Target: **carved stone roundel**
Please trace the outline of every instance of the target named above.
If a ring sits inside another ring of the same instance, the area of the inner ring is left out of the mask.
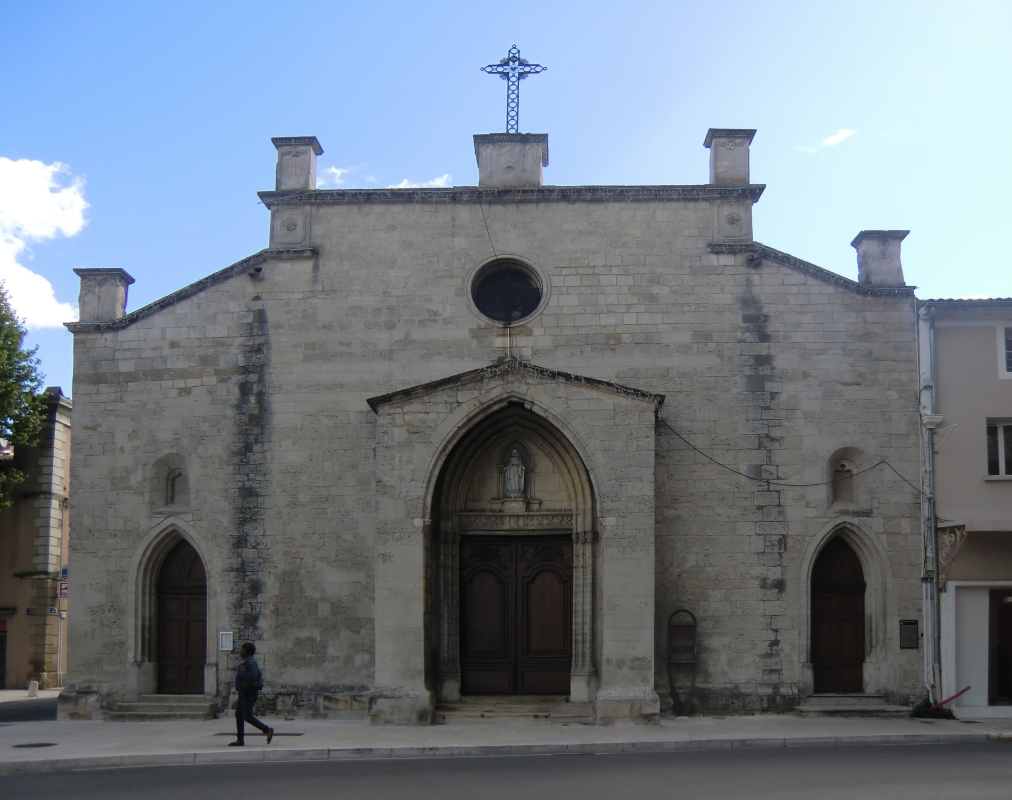
[[[283,221],[282,226],[286,232],[295,232],[299,226],[297,221],[293,219],[287,219]]]

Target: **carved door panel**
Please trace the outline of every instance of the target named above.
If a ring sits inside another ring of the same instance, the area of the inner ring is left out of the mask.
[[[466,694],[506,694],[514,692],[515,632],[515,549],[510,542],[498,538],[462,537],[460,548],[460,599],[462,692]]]
[[[572,659],[572,589],[573,557],[571,540],[552,540],[519,541],[519,611],[520,620],[517,673],[518,694],[569,694]]]
[[[461,666],[462,692],[468,694],[569,694],[572,657],[572,543],[569,537],[462,537],[460,574]]]
[[[865,585],[860,561],[850,546],[838,536],[827,544],[813,566],[811,593],[812,647],[812,661],[815,693],[863,692],[863,667],[865,656]]]
[[[160,573],[157,589],[158,597],[158,692],[165,694],[203,694],[207,631],[207,591],[205,571],[196,551],[187,542],[180,542],[167,556]]]

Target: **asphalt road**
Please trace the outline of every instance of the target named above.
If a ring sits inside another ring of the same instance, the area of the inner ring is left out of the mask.
[[[0,722],[44,721],[57,719],[57,697],[7,702],[0,704]]]
[[[695,752],[671,754],[572,755],[522,757],[388,760],[144,768],[7,776],[0,777],[0,796],[8,800],[63,797],[87,800],[151,798],[234,800],[253,798],[314,800],[318,798],[409,798],[413,800],[525,800],[532,798],[567,800],[682,798],[732,798],[736,800],[810,800],[814,798],[915,800],[983,800],[1012,798],[1012,742],[974,745],[883,746]]]

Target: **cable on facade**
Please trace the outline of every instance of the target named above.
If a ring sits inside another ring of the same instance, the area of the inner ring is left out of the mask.
[[[805,488],[829,485],[834,484],[833,480],[814,483],[790,483],[755,477],[739,471],[718,461],[708,454],[694,445],[677,431],[665,420],[658,415],[657,420],[666,427],[677,437],[693,450],[718,466],[735,474],[753,481],[764,483],[770,486],[781,486],[787,488]],[[853,473],[854,477],[882,466],[886,467],[923,497],[929,497],[921,489],[909,481],[886,460],[882,460],[862,470]]]

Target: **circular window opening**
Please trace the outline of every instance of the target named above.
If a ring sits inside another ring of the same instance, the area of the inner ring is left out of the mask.
[[[516,322],[530,316],[537,308],[541,302],[542,292],[539,280],[528,268],[516,261],[500,261],[489,266],[478,275],[472,286],[472,297],[476,306],[481,313],[493,320],[508,324]]]

